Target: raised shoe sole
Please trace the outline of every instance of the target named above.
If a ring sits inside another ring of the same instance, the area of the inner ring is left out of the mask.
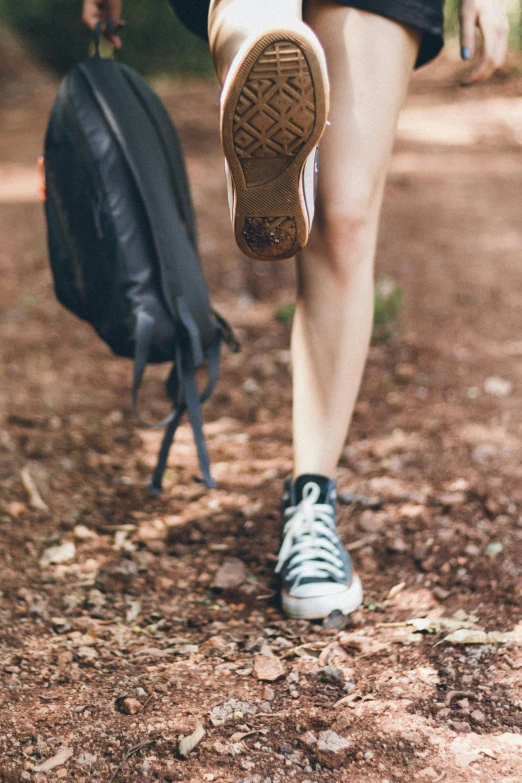
[[[327,75],[313,41],[293,31],[275,30],[260,36],[233,64],[231,77],[226,79],[222,101],[221,130],[223,147],[233,184],[232,220],[237,244],[246,255],[256,259],[271,261],[292,257],[306,245],[310,229],[309,211],[304,190],[303,168],[308,157],[313,154],[326,126],[328,106]]]

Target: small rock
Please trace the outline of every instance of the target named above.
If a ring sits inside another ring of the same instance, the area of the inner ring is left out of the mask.
[[[50,565],[63,564],[71,561],[75,558],[76,552],[76,548],[74,542],[68,541],[61,544],[47,548],[42,555],[40,559],[40,566],[45,567]]]
[[[317,757],[320,763],[330,769],[335,769],[341,766],[345,761],[352,746],[351,743],[331,730],[319,732],[316,750]]]
[[[433,595],[437,600],[442,601],[446,600],[450,595],[450,591],[447,590],[437,585],[437,586],[433,587],[432,592]]]
[[[480,710],[476,709],[477,710],[472,711],[470,715],[470,718],[473,723],[477,725],[481,725],[485,723],[486,719],[486,717],[484,713]]]
[[[323,621],[323,628],[331,629],[332,628],[343,630],[347,626],[348,620],[348,616],[344,614],[341,610],[333,610]]]
[[[239,587],[246,580],[246,568],[243,562],[236,558],[230,558],[225,560],[218,570],[215,576],[212,587],[220,589],[227,590]]]
[[[120,711],[124,714],[129,715],[133,715],[142,710],[142,706],[139,700],[135,698],[131,697],[127,697],[120,702],[118,706]]]
[[[389,552],[393,553],[402,554],[408,551],[408,547],[402,538],[397,537],[387,543],[387,548]]]
[[[254,662],[254,673],[257,679],[264,681],[275,681],[285,676],[286,673],[282,663],[277,657],[270,655],[260,655],[256,655]]]
[[[499,554],[503,551],[503,546],[501,542],[495,541],[488,544],[485,551],[488,556],[493,557]]]
[[[79,524],[74,527],[74,535],[77,540],[82,541],[94,540],[98,539],[98,534],[83,524]]]
[[[513,390],[513,385],[510,381],[499,376],[490,376],[484,382],[484,391],[489,395],[499,398],[503,398],[509,396]]]
[[[207,657],[219,657],[228,660],[234,659],[236,657],[237,645],[233,642],[228,642],[223,638],[219,636],[214,636],[210,638],[199,647],[199,651]]]

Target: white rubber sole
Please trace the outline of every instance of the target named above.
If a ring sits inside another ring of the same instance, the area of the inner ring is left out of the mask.
[[[292,619],[322,619],[328,617],[331,612],[339,611],[347,615],[354,611],[362,604],[363,596],[362,584],[359,577],[355,574],[349,587],[336,593],[319,596],[298,597],[290,595],[286,590],[282,590],[282,607],[285,613]]]

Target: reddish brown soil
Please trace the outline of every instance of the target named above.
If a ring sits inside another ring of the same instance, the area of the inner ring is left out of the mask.
[[[146,488],[160,435],[136,429],[129,410],[129,363],[113,357],[92,332],[55,302],[47,263],[41,206],[33,199],[32,163],[40,148],[52,91],[24,101],[19,95],[0,110],[0,355],[0,780],[6,783],[60,779],[75,781],[303,781],[520,781],[522,734],[522,557],[521,423],[522,367],[522,219],[522,81],[517,71],[485,87],[464,91],[458,87],[458,64],[443,60],[416,78],[402,120],[386,196],[377,266],[404,290],[398,336],[372,348],[350,438],[339,471],[340,490],[366,496],[341,506],[340,527],[365,584],[365,604],[346,629],[285,620],[278,607],[273,573],[281,482],[291,465],[288,327],[274,321],[274,310],[293,297],[291,265],[259,266],[237,256],[229,228],[217,128],[218,102],[214,85],[164,83],[159,86],[183,135],[198,212],[202,253],[214,300],[242,336],[243,352],[224,356],[222,382],[206,410],[208,441],[219,489],[207,492],[200,483],[190,431],[185,424],[172,451],[164,496],[152,500]],[[449,630],[427,633],[405,624],[414,617],[451,618],[458,612],[456,623],[490,631],[517,631],[507,643],[459,645],[443,641]],[[352,743],[342,767],[329,771],[302,736],[331,728]],[[228,557],[244,563],[246,579],[232,591],[213,588],[214,574]],[[251,668],[260,651],[282,659],[285,675],[272,684],[257,680]],[[62,565],[40,565],[41,554],[51,545],[75,542],[72,560]],[[153,369],[143,395],[151,413],[162,413],[161,370]],[[207,734],[186,761],[178,757],[178,739],[192,731],[199,720]],[[27,466],[49,511],[32,509],[20,475]],[[32,770],[65,747],[72,751],[71,758],[47,773]],[[122,713],[123,695],[137,700],[135,715]],[[488,382],[493,375],[512,383],[512,388]]]

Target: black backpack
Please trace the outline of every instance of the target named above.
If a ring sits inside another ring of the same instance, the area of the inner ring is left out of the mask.
[[[51,113],[45,140],[45,207],[51,265],[57,298],[67,308],[90,323],[115,354],[134,359],[133,403],[136,410],[138,393],[146,363],[174,362],[166,387],[174,407],[169,417],[155,426],[167,426],[150,488],[159,494],[170,448],[182,414],[187,410],[195,439],[201,471],[208,487],[214,487],[202,427],[201,403],[210,396],[218,377],[220,344],[224,338],[234,351],[239,348],[226,322],[211,307],[197,249],[195,217],[179,138],[162,103],[146,83],[130,68],[99,56],[99,29],[95,57],[76,66],[63,81]],[[208,385],[201,396],[198,391],[195,372],[205,361],[208,365]]]

